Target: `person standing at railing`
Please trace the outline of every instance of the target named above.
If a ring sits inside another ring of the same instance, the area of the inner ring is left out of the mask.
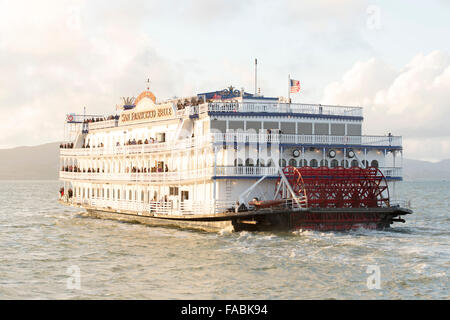
[[[392,135],[389,131],[388,135],[389,139],[389,146],[391,146],[392,140]]]

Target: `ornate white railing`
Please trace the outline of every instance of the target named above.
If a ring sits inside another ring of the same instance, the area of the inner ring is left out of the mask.
[[[275,167],[255,167],[247,166],[249,167],[239,166],[222,166],[220,167],[216,167],[216,176],[262,176],[266,175],[271,176],[278,176],[278,169]]]
[[[95,122],[89,122],[88,125],[88,129],[91,130],[108,128],[117,127],[118,125],[118,120],[114,119],[112,120],[107,120]]]
[[[380,169],[380,170],[386,178],[398,178],[402,177],[402,168],[400,167],[383,167],[378,169]]]
[[[274,167],[238,166],[219,166],[192,170],[173,172],[132,173],[94,173],[72,172],[60,171],[60,178],[70,180],[83,180],[106,181],[118,181],[141,182],[166,182],[183,181],[199,179],[209,179],[215,176],[219,177],[224,176],[248,177],[273,176],[278,176],[278,169]],[[402,168],[396,167],[384,167],[379,170],[388,178],[398,178],[402,177]]]
[[[294,103],[290,104],[286,103],[266,103],[234,102],[214,102],[212,103],[208,103],[207,106],[209,112],[262,112],[285,113],[298,113],[307,114],[328,115],[353,116],[362,117],[362,107],[337,106],[312,104],[304,104]],[[204,105],[200,105],[200,110],[204,109]]]
[[[207,200],[201,201],[187,200],[180,202],[176,202],[171,200],[165,201],[137,201],[122,199],[106,199],[94,197],[86,198],[82,198],[80,195],[72,198],[63,197],[61,200],[68,203],[79,205],[86,205],[98,208],[106,208],[118,210],[134,211],[144,216],[161,214],[178,215],[207,214],[212,214],[226,211],[228,209],[234,204],[229,201],[221,201]]]
[[[265,134],[236,132],[234,133],[212,133],[206,136],[179,140],[175,142],[166,142],[134,145],[103,147],[97,147],[69,149],[60,149],[60,155],[65,156],[86,156],[131,154],[135,154],[184,149],[195,147],[199,147],[206,143],[216,142],[214,143],[263,143],[302,144],[331,145],[360,146],[402,147],[402,136],[343,136],[321,135],[305,135],[283,134]]]
[[[200,146],[209,141],[209,137],[200,137],[198,138],[191,138],[175,141],[177,142],[158,142],[146,144],[126,145],[122,146],[100,147],[80,148],[72,149],[60,149],[60,155],[65,156],[86,156],[109,155],[120,155],[148,153],[154,152],[184,149]]]
[[[170,182],[184,180],[191,180],[203,177],[212,177],[214,168],[202,168],[204,169],[190,170],[186,171],[168,172],[137,173],[102,173],[80,172],[72,172],[60,171],[60,178],[63,179],[109,181],[119,181],[142,182]]]
[[[231,133],[211,133],[213,141],[217,143],[268,143],[299,144],[322,144],[331,145],[335,144],[340,145],[361,145],[402,147],[402,136],[345,136],[323,135],[309,135],[287,134],[267,134],[257,133],[235,132]]]

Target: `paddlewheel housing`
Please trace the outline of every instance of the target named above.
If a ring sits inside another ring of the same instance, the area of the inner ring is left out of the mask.
[[[338,167],[334,168],[322,167],[317,168],[307,167],[296,168],[291,166],[283,167],[283,172],[295,195],[303,199],[308,208],[366,208],[389,207],[389,191],[386,179],[380,170],[374,167],[364,168],[356,167],[348,168]],[[280,175],[276,185],[276,198],[284,198],[288,197],[285,191],[279,187],[283,180]]]

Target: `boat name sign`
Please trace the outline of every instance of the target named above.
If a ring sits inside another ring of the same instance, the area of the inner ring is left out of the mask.
[[[120,123],[122,124],[126,123],[141,122],[144,120],[158,119],[158,120],[172,117],[174,114],[174,112],[172,104],[165,104],[163,105],[158,105],[151,109],[147,110],[143,110],[127,112],[122,113],[120,117]]]

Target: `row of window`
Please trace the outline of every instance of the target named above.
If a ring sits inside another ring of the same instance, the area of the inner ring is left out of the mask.
[[[145,197],[145,192],[141,191],[139,196],[139,192],[137,191],[128,190],[128,192],[125,190],[115,189],[91,188],[83,188],[79,187],[74,189],[74,196],[85,198],[101,198],[115,200],[121,200],[119,199],[127,200],[131,200],[144,201]],[[147,191],[147,201],[151,200],[154,201],[158,201],[161,199],[157,199],[157,191],[154,192],[153,197],[150,191]],[[173,190],[176,190],[176,196],[178,193],[178,187],[174,187]]]
[[[360,136],[362,132],[361,128],[361,124],[339,123],[333,123],[291,122],[265,121],[255,121],[243,120],[239,121],[235,120],[211,120],[211,129],[225,133],[229,130],[253,130],[256,132],[267,130],[281,130],[282,133],[287,134],[301,134],[310,135],[314,134],[319,135],[331,135],[342,136],[346,135],[353,136]]]
[[[288,163],[285,159],[279,159],[279,166],[284,167],[287,165],[295,167],[300,167],[305,166],[316,167],[323,166],[327,167],[329,166],[332,168],[340,166],[347,168],[350,167],[359,167],[359,162],[355,159],[350,162],[347,160],[342,160],[339,162],[338,160],[334,159],[329,162],[326,158],[319,161],[317,159],[313,159],[308,162],[305,158],[297,161],[298,160],[291,158]],[[273,161],[269,160],[266,165],[264,159],[257,159],[256,164],[253,159],[249,158],[245,160],[245,166],[250,167],[256,166],[257,167],[273,167],[274,165]],[[378,168],[379,164],[377,160],[373,160],[369,163],[367,160],[363,160],[362,163],[365,168],[369,166]],[[242,159],[235,159],[234,166],[244,166]]]

